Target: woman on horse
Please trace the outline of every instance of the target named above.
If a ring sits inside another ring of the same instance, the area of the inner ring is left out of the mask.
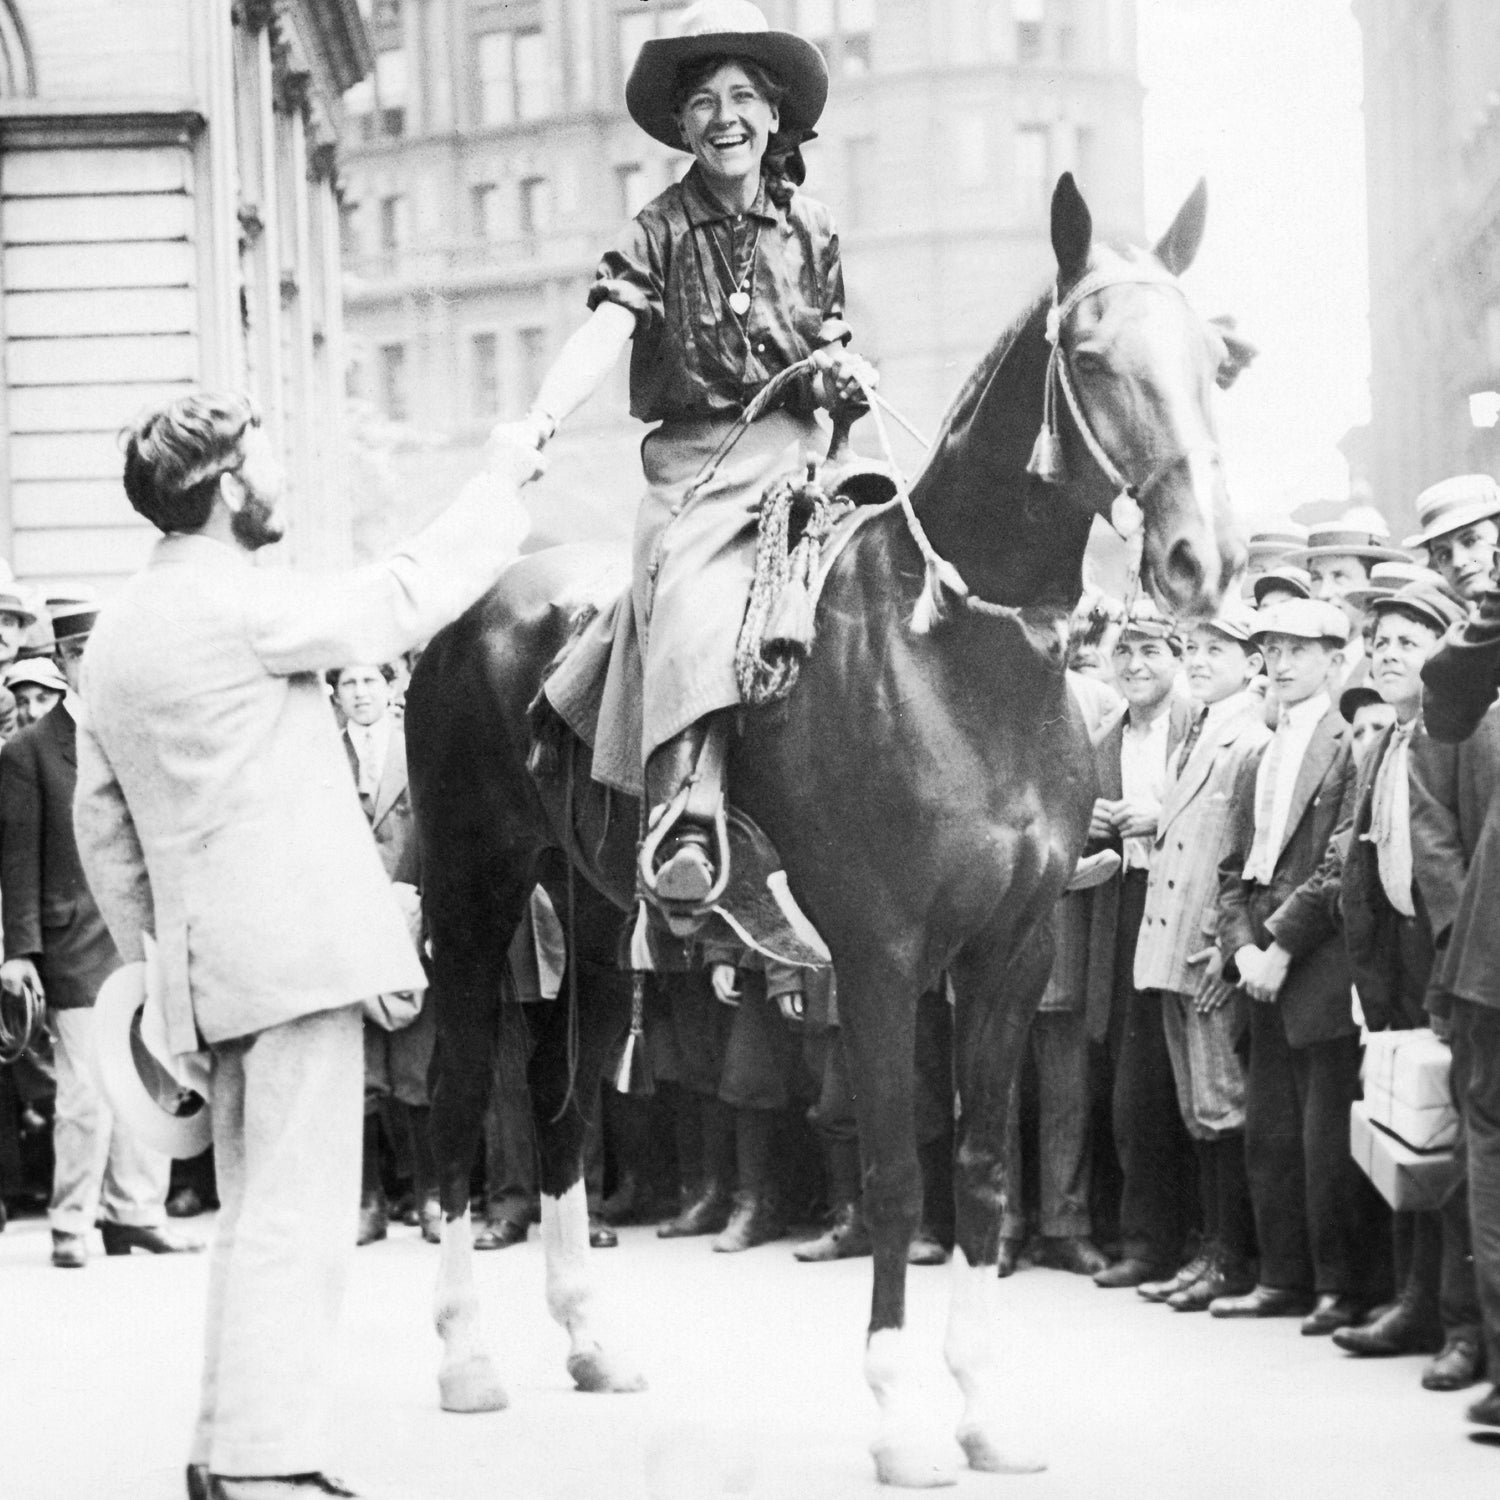
[[[804,173],[798,145],[810,137],[826,98],[829,77],[819,49],[794,34],[769,29],[761,11],[747,0],[703,0],[684,11],[677,36],[645,42],[626,85],[626,103],[633,118],[652,137],[695,158],[687,174],[642,209],[603,258],[589,294],[590,318],[564,345],[524,422],[524,436],[539,449],[603,381],[631,339],[630,413],[656,425],[641,445],[648,487],[638,515],[633,548],[633,618],[622,623],[639,641],[644,711],[640,744],[611,725],[615,681],[607,689],[594,755],[594,778],[633,791],[643,784],[651,831],[643,877],[665,909],[685,914],[704,909],[724,867],[722,792],[726,710],[740,702],[732,661],[754,570],[756,508],[768,483],[798,466],[812,450],[815,406],[853,397],[874,372],[845,349],[844,294],[838,237],[827,209],[796,191]],[[772,410],[741,432],[706,480],[702,477],[751,400],[779,373],[811,356],[813,376],[792,383]]]

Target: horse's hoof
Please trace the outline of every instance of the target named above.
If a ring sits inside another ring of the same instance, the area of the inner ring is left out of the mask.
[[[648,1385],[643,1373],[615,1363],[602,1349],[597,1348],[570,1355],[567,1364],[568,1372],[578,1390],[588,1393],[632,1393],[644,1391]]]
[[[978,1428],[960,1429],[957,1435],[958,1441],[966,1456],[969,1467],[974,1470],[987,1473],[1020,1474],[1042,1472],[1046,1467],[1045,1461],[1025,1453],[1003,1448],[986,1432]]]
[[[957,1481],[957,1471],[945,1446],[941,1451],[929,1444],[913,1440],[877,1440],[871,1448],[879,1484],[902,1488],[934,1488],[954,1485]]]
[[[440,1406],[443,1410],[458,1413],[474,1413],[500,1411],[509,1406],[508,1396],[492,1360],[486,1355],[476,1355],[439,1369]]]

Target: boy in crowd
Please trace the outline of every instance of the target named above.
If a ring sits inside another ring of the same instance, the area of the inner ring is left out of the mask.
[[[1332,836],[1352,815],[1354,776],[1347,725],[1328,697],[1349,631],[1344,612],[1322,599],[1286,602],[1265,613],[1257,636],[1279,712],[1277,730],[1262,754],[1244,765],[1234,795],[1233,832],[1220,871],[1218,938],[1226,979],[1243,986],[1251,999],[1246,1107],[1246,1150],[1260,1259],[1260,1282],[1245,1295],[1216,1298],[1209,1310],[1218,1317],[1305,1315],[1303,1333],[1323,1335],[1355,1321],[1363,1308],[1366,1225],[1372,1191],[1349,1155],[1349,1105],[1360,1096],[1358,1029],[1351,1010],[1349,965],[1335,920],[1324,856]]]
[[[1431,567],[1441,575],[1448,588],[1465,604],[1474,604],[1491,585],[1500,539],[1500,485],[1488,474],[1454,476],[1428,488],[1416,500],[1420,530],[1404,542],[1408,548],[1424,547]]]
[[[1217,1297],[1242,1295],[1252,1290],[1253,1222],[1244,1152],[1245,1077],[1235,1046],[1244,1026],[1243,997],[1224,981],[1216,946],[1219,865],[1231,835],[1231,795],[1244,767],[1270,740],[1261,701],[1249,690],[1263,660],[1251,642],[1256,623],[1249,608],[1234,600],[1214,619],[1195,626],[1185,640],[1184,659],[1191,697],[1203,710],[1175,760],[1156,835],[1134,972],[1135,987],[1160,1007],[1180,1112],[1196,1154],[1203,1221],[1199,1252],[1169,1279],[1141,1284],[1139,1294],[1180,1311],[1202,1311]]]
[[[1462,613],[1457,603],[1437,587],[1417,583],[1376,602],[1370,679],[1382,702],[1392,709],[1394,722],[1375,738],[1362,764],[1351,838],[1344,857],[1340,902],[1351,966],[1367,1027],[1372,1031],[1426,1027],[1428,1020],[1424,1005],[1433,962],[1432,926],[1414,870],[1414,845],[1408,767],[1422,699],[1421,667]],[[1369,1324],[1335,1331],[1334,1342],[1357,1356],[1442,1352],[1423,1378],[1429,1389],[1449,1389],[1461,1363],[1471,1368],[1478,1349],[1479,1310],[1469,1255],[1467,1212],[1460,1192],[1439,1212],[1396,1212],[1392,1221],[1398,1300]],[[1345,717],[1369,716],[1372,710],[1349,703]]]

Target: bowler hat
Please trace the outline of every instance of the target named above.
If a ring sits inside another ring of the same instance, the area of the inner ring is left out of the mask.
[[[68,692],[68,684],[54,661],[49,656],[32,656],[18,659],[8,664],[0,675],[0,680],[6,688],[12,689],[21,684],[35,685],[62,693]]]
[[[829,84],[827,65],[817,46],[793,33],[770,29],[761,10],[749,0],[702,0],[681,12],[676,35],[645,41],[626,82],[626,108],[639,126],[655,139],[674,149],[687,150],[672,109],[679,71],[685,65],[718,56],[748,59],[765,68],[786,91],[780,106],[780,128],[807,137],[823,111]]]
[[[1345,689],[1339,699],[1338,707],[1343,718],[1352,724],[1359,709],[1374,704],[1381,704],[1386,702],[1375,689],[1366,683],[1360,683]]]
[[[1309,639],[1330,640],[1340,646],[1346,644],[1349,636],[1349,622],[1342,610],[1327,601],[1316,599],[1294,599],[1281,602],[1259,612],[1255,634],[1256,640],[1272,634]]]
[[[1375,601],[1370,607],[1377,616],[1394,610],[1416,615],[1442,634],[1465,618],[1465,611],[1445,590],[1417,581]]]
[[[1483,519],[1500,517],[1500,484],[1489,474],[1466,474],[1448,478],[1425,489],[1417,498],[1416,505],[1420,530],[1403,542],[1406,547],[1428,546],[1434,540]]]

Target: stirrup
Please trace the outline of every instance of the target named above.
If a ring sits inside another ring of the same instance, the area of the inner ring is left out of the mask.
[[[682,821],[694,786],[691,780],[683,785],[654,821],[641,845],[638,857],[637,874],[642,891],[650,902],[667,917],[669,925],[677,936],[689,934],[722,897],[729,884],[731,860],[726,814],[721,797],[710,824],[711,854],[717,875],[702,898],[695,902],[683,902],[664,897],[658,889],[657,857],[664,843]],[[678,929],[685,922],[685,930]]]

